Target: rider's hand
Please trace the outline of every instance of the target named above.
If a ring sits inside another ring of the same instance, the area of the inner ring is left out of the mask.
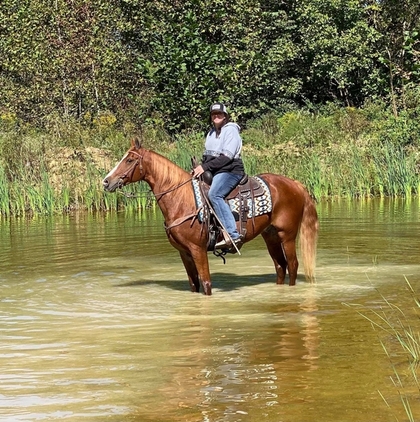
[[[193,169],[191,173],[193,178],[197,178],[203,174],[204,172],[204,170],[201,165],[200,165]]]

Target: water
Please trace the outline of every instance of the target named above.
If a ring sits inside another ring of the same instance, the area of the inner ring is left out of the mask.
[[[210,254],[213,283],[213,297],[191,293],[178,253],[167,242],[160,215],[142,214],[81,215],[0,222],[0,421],[7,421],[192,421],[209,422],[266,421],[270,422],[343,421],[380,421],[407,420],[396,388],[389,379],[394,373],[380,343],[384,340],[391,350],[393,363],[403,378],[408,372],[407,360],[390,337],[378,332],[350,306],[361,304],[366,312],[384,307],[382,295],[412,315],[413,301],[406,287],[405,277],[416,287],[420,281],[419,248],[420,244],[419,201],[373,201],[361,202],[331,202],[318,205],[321,224],[317,264],[317,285],[305,283],[301,270],[296,287],[276,286],[274,269],[263,242],[258,239],[244,246],[242,256],[229,256],[226,265]],[[411,384],[402,391],[413,398],[412,407],[419,417],[418,395]],[[390,409],[386,406],[378,391],[387,399]]]

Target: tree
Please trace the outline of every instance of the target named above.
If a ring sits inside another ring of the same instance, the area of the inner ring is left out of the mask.
[[[292,14],[297,29],[296,40],[301,46],[301,60],[296,66],[303,82],[302,94],[312,102],[321,103],[328,101],[337,101],[349,106],[360,106],[366,97],[376,92],[377,85],[373,82],[377,76],[377,53],[375,46],[381,35],[377,30],[370,25],[366,18],[366,9],[360,5],[359,0],[303,0],[298,2]]]
[[[23,2],[16,0],[5,0],[0,5],[0,53],[2,60],[0,67],[0,81],[5,90],[0,100],[0,108],[15,112],[25,121],[31,121],[41,124],[46,117],[56,114],[63,116],[80,117],[87,112],[96,113],[105,110],[115,111],[120,107],[127,107],[127,94],[136,92],[138,88],[138,78],[133,73],[134,67],[130,62],[133,58],[122,42],[120,32],[123,25],[119,8],[109,1],[70,0],[57,0],[53,2],[42,0]]]
[[[129,45],[138,52],[138,66],[153,94],[151,109],[163,116],[170,130],[199,126],[205,120],[210,102],[223,101],[236,113],[237,117],[267,112],[281,105],[284,100],[299,92],[299,84],[292,72],[293,61],[298,53],[291,40],[289,24],[276,2],[274,8],[267,2],[263,4],[247,0],[237,0],[227,3],[220,0],[189,0],[178,2],[129,0],[124,2],[124,11],[132,26],[124,34]]]
[[[420,3],[415,0],[407,0],[403,2],[392,0],[382,0],[377,2],[371,1],[369,3],[370,19],[376,30],[382,34],[382,37],[377,45],[377,49],[379,53],[379,60],[382,66],[386,67],[388,78],[388,85],[393,107],[394,115],[397,116],[399,107],[397,103],[397,98],[401,97],[402,108],[405,108],[406,102],[405,88],[411,89],[416,87],[420,81]]]

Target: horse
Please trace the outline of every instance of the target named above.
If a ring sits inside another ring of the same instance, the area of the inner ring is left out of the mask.
[[[105,191],[112,192],[128,184],[140,181],[144,181],[149,185],[164,216],[167,237],[172,246],[178,250],[187,274],[191,292],[200,292],[200,283],[205,295],[212,295],[212,287],[207,250],[208,230],[203,230],[203,225],[197,217],[197,207],[193,190],[191,174],[160,154],[144,147],[138,139],[133,139],[130,147],[119,162],[106,176],[102,182]],[[309,193],[301,183],[281,175],[268,173],[258,175],[268,186],[271,194],[272,208],[270,212],[247,220],[246,233],[242,243],[249,242],[261,233],[274,264],[277,277],[276,284],[285,284],[286,271],[288,271],[290,287],[295,285],[299,266],[296,249],[297,238],[299,234],[301,252],[306,280],[312,283],[316,280],[314,272],[319,223],[315,203]]]

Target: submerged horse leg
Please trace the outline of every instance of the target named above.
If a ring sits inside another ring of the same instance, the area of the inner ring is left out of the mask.
[[[203,287],[204,293],[206,295],[212,295],[212,289],[210,273],[209,266],[208,257],[206,248],[197,248],[192,254],[192,259],[193,259],[198,272],[198,276],[201,283]]]
[[[282,243],[278,233],[271,225],[269,228],[262,232],[262,236],[264,239],[269,253],[274,263],[275,268],[277,276],[276,284],[284,284],[287,266],[287,262],[286,258],[284,254]]]
[[[180,250],[180,255],[187,273],[190,286],[192,292],[199,292],[200,288],[200,281],[202,285],[205,295],[212,295],[212,290],[209,267],[208,259],[206,250],[200,250],[193,254],[195,255]]]
[[[200,283],[197,269],[193,259],[192,258],[188,253],[181,251],[180,250],[180,255],[185,268],[187,273],[188,279],[190,286],[192,292],[194,292],[198,293],[200,289]]]
[[[298,269],[298,261],[296,251],[296,243],[295,239],[291,239],[283,242],[282,244],[285,257],[286,257],[288,273],[289,273],[289,285],[291,286],[295,285],[297,277]]]

